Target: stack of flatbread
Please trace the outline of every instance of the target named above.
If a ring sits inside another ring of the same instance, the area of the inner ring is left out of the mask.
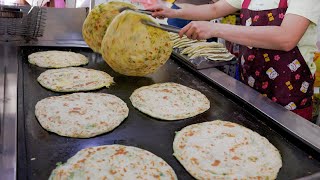
[[[213,42],[197,42],[186,48],[181,51],[181,54],[186,55],[191,59],[193,59],[199,57],[205,57],[210,60],[219,61],[228,61],[233,59],[235,57],[222,45],[224,44]]]
[[[83,24],[82,30],[82,34],[85,41],[92,50],[96,52],[100,52],[100,51],[102,40],[105,34],[107,29],[114,18],[120,13],[118,9],[125,7],[129,7],[134,9],[137,8],[133,5],[128,3],[115,1],[111,1],[111,2],[101,4],[92,9],[85,20]]]
[[[173,48],[185,48],[190,46],[194,44],[194,43],[201,42],[206,42],[203,40],[193,40],[186,37],[188,36],[183,36],[181,39],[178,34],[174,33],[169,33],[170,38],[173,43]]]
[[[190,59],[194,59],[200,57],[204,57],[209,60],[218,61],[228,61],[233,59],[234,57],[224,46],[223,44],[215,42],[206,42],[203,40],[193,40],[189,39],[185,36],[184,35],[181,39],[178,34],[174,33],[170,33],[170,38],[173,43],[173,48],[177,48],[181,50],[181,54],[185,55]]]
[[[102,41],[101,52],[103,58],[110,67],[117,72],[129,76],[144,76],[154,72],[164,64],[170,57],[172,50],[172,43],[167,32],[160,29],[144,25],[140,20],[145,20],[155,22],[153,18],[143,14],[132,11],[124,11],[113,19],[106,32]]]

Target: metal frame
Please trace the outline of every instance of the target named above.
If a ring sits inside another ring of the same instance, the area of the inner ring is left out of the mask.
[[[314,174],[307,177],[305,177],[297,179],[298,180],[319,180],[320,178],[320,172],[315,174]]]
[[[0,41],[7,41],[20,40],[24,39],[28,41],[35,38],[43,36],[46,19],[47,8],[32,7],[22,6],[1,6],[0,4],[0,8],[4,9],[10,13],[12,13],[12,17],[0,17],[0,22],[1,20],[0,26],[1,32]]]
[[[61,17],[62,9],[48,10],[48,19],[44,37],[40,38],[38,42],[31,42],[27,44],[21,41],[13,42],[0,42],[0,123],[0,171],[1,179],[16,179],[17,157],[17,92],[18,58],[19,46],[40,46],[75,47],[87,47],[81,37],[81,26],[83,21],[86,16],[86,10],[72,10],[65,14],[63,14],[64,18],[59,22],[55,20]],[[320,128],[313,124],[305,120],[281,106],[271,101],[254,90],[229,76],[214,68],[197,71],[204,77],[223,89],[246,102],[250,105],[254,107],[266,116],[273,122],[277,124],[290,133],[308,145],[316,151],[320,153]],[[73,17],[75,17],[75,13],[79,13],[79,18],[75,21]],[[66,29],[66,33],[60,30]],[[67,29],[66,26],[73,26]]]
[[[0,118],[0,155],[0,170],[1,178],[6,179],[16,179],[17,159],[17,77],[18,73],[17,54],[17,46],[13,46],[4,44],[0,44],[0,49],[4,51],[0,55],[0,62],[2,66],[0,73],[0,108],[1,108],[0,112],[1,117]]]

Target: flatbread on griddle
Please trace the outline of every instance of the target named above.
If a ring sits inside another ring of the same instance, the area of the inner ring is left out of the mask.
[[[190,125],[184,128],[176,134],[173,144],[174,155],[178,160],[191,175],[197,179],[223,179],[227,180],[240,179],[276,179],[278,172],[282,165],[281,155],[277,149],[265,138],[253,131],[235,123],[217,120],[215,121],[207,122]]]
[[[136,147],[120,145],[106,145],[102,146],[99,146],[87,148],[80,151],[66,162],[53,170],[48,180],[74,179],[81,180],[94,179],[108,180],[106,179],[125,180],[177,180],[177,177],[174,171],[164,160],[148,151]]]
[[[79,66],[83,65],[88,64],[88,59],[83,55],[79,53],[70,52],[66,51],[42,51],[44,52],[39,52],[33,53],[28,56],[28,60],[30,64],[32,64],[36,65],[40,67],[49,68],[61,68],[73,66]]]
[[[68,95],[50,97],[43,99],[36,104],[35,109],[35,114],[42,127],[47,130],[63,136],[78,138],[87,138],[108,132],[119,126],[122,121],[128,116],[129,110],[125,102],[124,102],[119,98],[111,94],[97,93],[76,93]]]
[[[130,99],[134,107],[143,112],[153,117],[164,120],[178,120],[195,116],[204,112],[210,108],[210,103],[206,96],[198,91],[179,84],[173,83],[161,83],[148,86],[145,86],[135,90],[130,97]]]
[[[48,70],[40,74],[40,75],[37,79],[40,84],[44,87],[53,91],[60,92],[70,92],[87,91],[99,89],[103,87],[109,87],[113,82],[113,78],[108,74],[102,71],[95,70],[91,69],[76,67],[71,67],[67,68],[57,69]]]

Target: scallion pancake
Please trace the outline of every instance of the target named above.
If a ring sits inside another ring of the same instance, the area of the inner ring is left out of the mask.
[[[282,165],[281,156],[279,152],[266,138],[251,130],[235,123],[217,120],[213,121],[190,125],[184,128],[176,134],[173,144],[174,155],[178,160],[191,175],[197,179],[227,180],[240,179],[267,179],[272,180],[276,179],[278,172]]]
[[[65,163],[53,170],[49,178],[51,180],[71,179],[82,180],[92,179],[107,180],[111,179],[116,180],[177,180],[177,177],[174,171],[164,160],[148,151],[136,147],[119,145],[106,145],[104,146],[99,146],[87,148],[80,151]]]
[[[99,89],[103,87],[109,87],[113,82],[113,77],[106,73],[102,71],[91,69],[76,67],[70,67],[68,68],[56,69],[48,70],[40,74],[40,75],[37,79],[40,84],[44,87],[53,91],[60,92],[70,92],[87,91]]]
[[[178,120],[187,118],[195,116],[204,112],[210,108],[210,102],[205,95],[198,91],[182,85],[175,83],[161,83],[148,86],[145,86],[135,90],[130,97],[130,99],[134,107],[143,112],[153,117],[164,120]]]
[[[78,138],[87,138],[108,132],[119,126],[122,121],[128,116],[129,110],[125,102],[124,102],[119,98],[111,94],[97,93],[76,93],[68,95],[50,97],[43,99],[36,104],[35,109],[35,114],[42,127],[47,130],[63,136]]]

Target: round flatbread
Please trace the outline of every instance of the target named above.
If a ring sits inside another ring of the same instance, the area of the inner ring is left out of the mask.
[[[177,180],[177,177],[174,171],[164,160],[148,151],[136,147],[119,145],[107,145],[103,146],[98,146],[84,149],[80,151],[75,155],[69,159],[66,163],[59,166],[53,170],[48,180],[73,179],[81,180],[92,179],[96,179],[107,180],[105,179],[128,180],[140,179],[147,180]]]
[[[114,18],[114,19],[108,28],[103,40],[101,49],[103,58],[112,69],[121,74],[129,76],[144,76],[154,72],[168,60],[172,51],[172,43],[170,40],[168,32],[164,31],[160,29],[145,25],[141,23],[142,19],[155,22],[153,18],[143,14],[130,11],[124,11]]]
[[[32,64],[36,65],[40,67],[49,68],[61,68],[75,66],[79,66],[83,65],[88,64],[88,59],[83,55],[79,53],[70,52],[66,51],[42,51],[44,52],[39,52],[33,53],[28,56],[28,60],[30,64]]]
[[[129,7],[134,9],[137,8],[133,5],[128,3],[115,1],[111,1],[113,2],[104,3],[97,6],[92,9],[85,20],[82,29],[82,34],[85,41],[92,50],[96,52],[100,52],[101,44],[103,38],[108,27],[114,18],[115,17],[120,13],[118,9],[125,7]]]
[[[201,93],[200,92],[182,85],[174,83],[162,83],[160,84],[156,84],[149,86],[145,86],[135,90],[130,97],[133,106],[142,112],[147,114],[153,117],[165,120],[177,120],[192,117],[204,112],[210,108],[210,103],[206,96]]]
[[[48,97],[38,102],[35,107],[35,114],[42,127],[47,130],[63,136],[79,138],[87,138],[99,135],[110,131],[117,127],[128,115],[129,110],[125,102],[124,102],[119,98],[111,94],[97,93],[74,93],[74,94],[59,96]]]
[[[48,70],[40,74],[40,75],[37,79],[40,84],[44,87],[53,91],[60,92],[69,92],[88,91],[102,88],[103,87],[109,87],[113,82],[113,77],[106,73],[102,71],[77,67],[71,67],[67,68],[57,69]]]
[[[184,128],[176,134],[173,144],[174,155],[190,174],[197,179],[269,179],[276,179],[278,172],[282,165],[281,157],[279,152],[268,140],[257,133],[238,124],[225,121],[216,120],[216,121],[200,123],[191,125]]]

